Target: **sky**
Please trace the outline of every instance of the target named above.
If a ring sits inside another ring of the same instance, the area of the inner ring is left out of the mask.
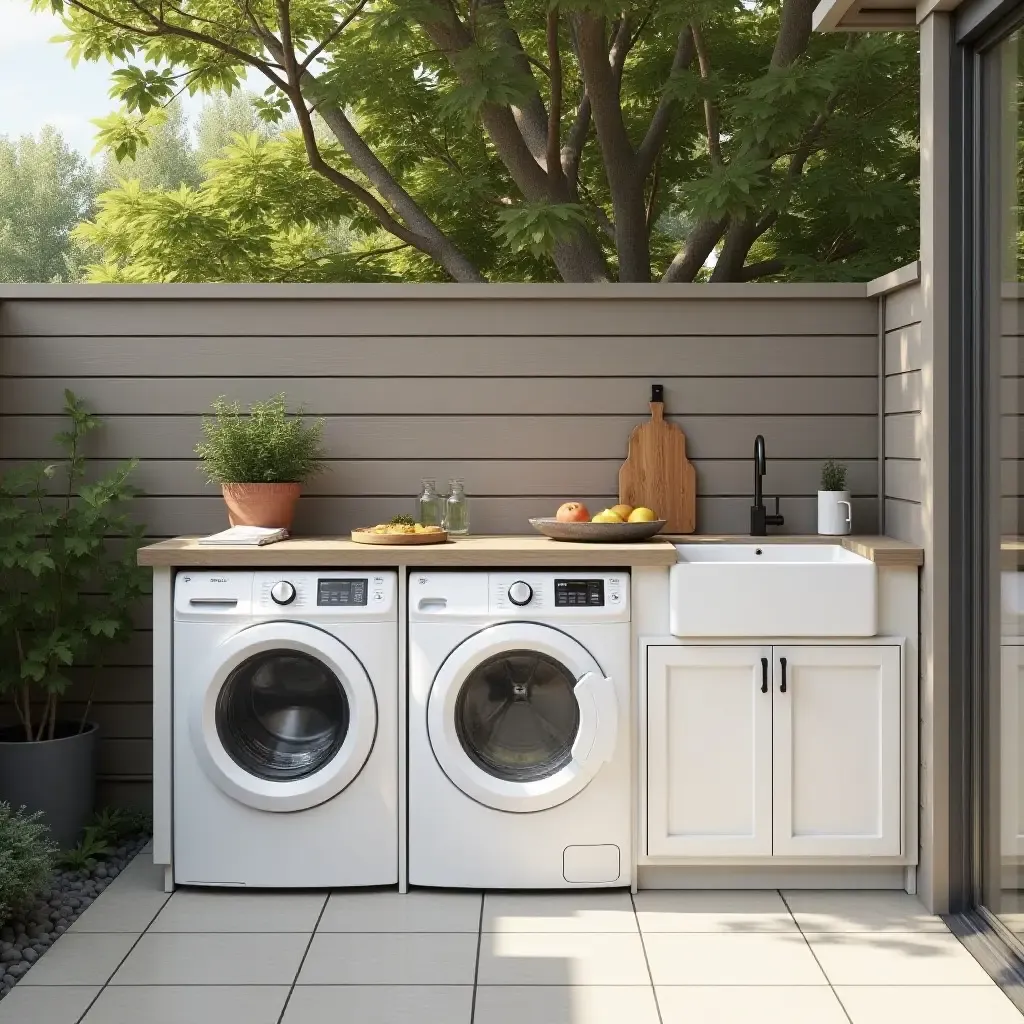
[[[36,133],[47,123],[54,125],[72,147],[88,157],[92,152],[96,128],[89,121],[113,112],[118,104],[108,96],[111,65],[103,61],[97,63],[81,62],[73,69],[65,54],[67,45],[48,41],[65,30],[62,24],[52,13],[33,13],[27,0],[0,0],[0,134],[12,137]],[[193,119],[204,103],[202,97],[189,97],[182,97],[187,112]]]

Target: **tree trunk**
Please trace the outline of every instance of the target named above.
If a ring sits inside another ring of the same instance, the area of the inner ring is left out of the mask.
[[[619,280],[625,282],[645,282],[650,280],[650,255],[647,228],[647,214],[642,177],[623,121],[617,80],[609,61],[605,19],[585,14],[577,15],[577,37],[587,94],[590,98],[595,126],[613,201],[616,246],[619,263]]]

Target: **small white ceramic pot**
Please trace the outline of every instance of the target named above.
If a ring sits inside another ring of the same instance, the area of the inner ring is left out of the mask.
[[[851,533],[852,525],[852,509],[849,491],[826,491],[818,490],[818,533],[822,535],[846,535]]]

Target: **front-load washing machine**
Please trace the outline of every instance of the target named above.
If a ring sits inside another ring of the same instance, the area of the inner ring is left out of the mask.
[[[332,887],[382,885],[397,883],[397,687],[398,683],[397,576],[394,571],[187,571],[178,571],[174,585],[173,677],[173,873],[175,884],[268,887]]]
[[[415,572],[409,574],[409,881],[420,886],[547,889],[629,885],[632,856],[630,719],[630,582],[628,573]]]

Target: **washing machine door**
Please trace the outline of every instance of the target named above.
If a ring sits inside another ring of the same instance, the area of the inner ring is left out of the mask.
[[[370,755],[377,729],[377,706],[372,684],[361,662],[342,641],[311,625],[285,621],[253,625],[230,636],[214,650],[206,687],[199,687],[190,714],[191,743],[207,775],[223,791],[240,802],[259,809],[286,812],[311,808],[337,795],[355,780]]]
[[[427,706],[428,734],[435,757],[450,780],[468,796],[489,807],[510,812],[532,812],[557,806],[582,791],[615,750],[619,728],[619,712],[613,681],[605,677],[591,654],[574,639],[556,629],[533,623],[508,623],[488,627],[466,639],[448,656],[432,683]]]

